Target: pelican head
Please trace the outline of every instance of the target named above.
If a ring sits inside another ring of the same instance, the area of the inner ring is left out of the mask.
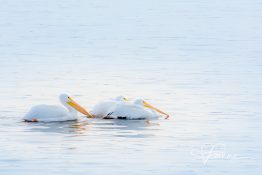
[[[147,102],[141,98],[138,98],[134,100],[133,103],[137,105],[143,106],[147,108],[151,109],[157,112],[166,116],[165,119],[169,118],[169,115],[166,113],[162,111],[151,105]]]
[[[114,100],[119,101],[128,101],[128,99],[126,97],[122,96],[116,96],[118,97],[114,98]]]
[[[61,94],[59,98],[61,102],[64,106],[70,110],[73,109],[85,115],[89,118],[93,118],[93,117],[90,113],[77,103],[67,94]]]

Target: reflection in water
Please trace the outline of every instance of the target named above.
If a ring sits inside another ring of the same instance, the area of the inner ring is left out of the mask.
[[[113,135],[119,137],[135,137],[139,138],[140,137],[146,137],[155,136],[150,131],[157,130],[160,128],[156,127],[160,125],[155,121],[135,120],[121,120],[117,119],[107,120],[97,120],[97,119],[92,122],[92,125],[96,130],[103,131],[110,133],[114,130]],[[148,130],[149,132],[147,133]]]
[[[121,137],[145,137],[154,136],[151,132],[147,134],[147,131],[159,130],[159,123],[156,121],[134,120],[119,120],[117,119],[113,120],[93,119],[88,120],[69,121],[65,122],[49,122],[25,123],[26,127],[24,131],[29,132],[56,133],[66,135],[84,135],[88,134],[89,130],[93,130],[94,134],[101,134],[101,132],[111,135]]]
[[[29,132],[39,132],[50,133],[69,134],[81,134],[79,135],[86,133],[88,129],[88,124],[85,120],[85,122],[75,121],[69,121],[65,122],[44,122],[30,123],[26,123],[27,125],[26,131]]]

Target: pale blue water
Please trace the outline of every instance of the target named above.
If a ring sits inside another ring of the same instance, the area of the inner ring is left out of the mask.
[[[0,145],[0,174],[8,175],[19,174],[150,174],[164,175],[185,174],[261,174],[262,150],[261,134],[262,94],[262,50],[262,4],[259,0],[183,1],[172,0],[158,1],[115,1],[98,0],[85,1],[59,0],[55,1],[47,0],[19,0],[5,1],[1,0],[0,13]],[[162,120],[153,121],[149,124],[141,121],[88,120],[81,116],[77,122],[53,123],[22,123],[21,118],[31,106],[38,104],[58,104],[57,96],[62,92],[71,93],[75,100],[89,109],[97,102],[104,99],[121,95],[128,97],[142,97],[172,116],[170,120]]]

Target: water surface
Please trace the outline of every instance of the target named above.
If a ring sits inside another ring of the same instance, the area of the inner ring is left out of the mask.
[[[191,0],[181,1],[176,0],[154,1],[150,0],[138,1],[114,1],[98,0],[84,1],[60,0],[56,1],[24,0],[1,1],[0,12],[0,120],[0,174],[110,174],[171,174],[260,174],[262,158],[261,126],[262,86],[262,58],[261,2],[257,0],[208,1],[204,0],[195,1]],[[70,93],[76,101],[90,109],[100,100],[121,95],[128,97],[142,97],[172,116],[170,120],[161,119],[147,123],[140,121],[108,120],[89,120],[80,115],[78,121],[59,123],[23,123],[20,118],[34,105],[43,103],[48,104],[58,104],[58,95],[63,92]]]

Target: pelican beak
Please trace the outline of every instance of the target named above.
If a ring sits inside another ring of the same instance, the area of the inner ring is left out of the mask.
[[[72,99],[73,98],[68,97],[68,101],[67,104],[69,105],[79,112],[85,115],[89,118],[93,118],[93,116],[86,110]]]
[[[160,110],[155,107],[144,101],[143,102],[144,107],[146,107],[156,111],[161,114],[165,115],[166,116],[165,119],[168,119],[169,117],[170,116],[166,113]]]

